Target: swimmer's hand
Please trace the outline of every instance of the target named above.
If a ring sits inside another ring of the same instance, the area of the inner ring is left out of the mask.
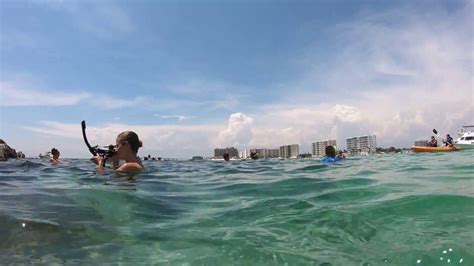
[[[104,170],[103,162],[103,158],[101,156],[97,155],[91,158],[91,161],[94,161],[95,165],[96,164],[98,172],[103,172]]]

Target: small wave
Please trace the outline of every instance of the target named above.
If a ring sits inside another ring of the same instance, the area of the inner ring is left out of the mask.
[[[395,171],[399,172],[413,172],[420,171],[429,170],[429,168],[421,166],[407,166],[409,167],[405,167]]]
[[[327,168],[330,166],[326,164],[315,164],[317,165],[304,166],[306,167],[298,168],[293,170],[291,170],[296,172],[299,171],[303,172],[312,171],[316,171]]]
[[[42,163],[34,162],[30,161],[26,160],[28,161],[23,161],[16,166],[22,169],[35,169],[40,168],[46,166]]]

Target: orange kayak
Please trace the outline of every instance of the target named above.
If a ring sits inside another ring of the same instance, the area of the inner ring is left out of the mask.
[[[448,147],[444,146],[436,147],[418,146],[412,146],[412,150],[415,152],[444,152],[459,151],[460,149],[461,148],[452,147]]]

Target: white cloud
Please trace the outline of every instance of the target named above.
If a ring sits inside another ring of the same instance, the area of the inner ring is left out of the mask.
[[[304,142],[310,139],[323,139],[332,136],[337,132],[339,143],[347,136],[362,134],[377,134],[380,145],[410,146],[415,139],[429,137],[432,128],[440,128],[444,131],[454,133],[460,125],[474,122],[474,90],[473,45],[472,4],[468,4],[463,10],[450,12],[431,10],[429,14],[421,14],[404,9],[371,15],[366,13],[350,23],[336,26],[330,29],[330,34],[336,41],[334,45],[335,53],[331,61],[324,64],[325,68],[321,69],[318,64],[319,55],[312,56],[311,52],[305,53],[308,72],[304,78],[286,86],[285,93],[281,96],[286,102],[264,106],[263,112],[259,112],[258,124],[282,124],[281,128],[293,127],[291,133],[284,134],[281,129],[269,132],[277,135],[273,139],[281,139]],[[255,143],[266,141],[262,135]],[[320,88],[314,91],[314,87]]]
[[[72,92],[53,90],[32,89],[33,85],[30,84],[33,82],[0,82],[0,106],[8,107],[17,106],[72,106],[80,104],[87,104],[95,106],[99,108],[108,110],[113,109],[118,109],[137,106],[144,106],[151,105],[150,99],[140,96],[129,99],[118,98],[107,95],[96,95],[86,92]]]
[[[99,107],[102,109],[110,110],[113,109],[118,109],[137,106],[143,106],[143,105],[148,103],[150,101],[145,97],[139,96],[132,99],[128,99],[118,98],[106,95],[100,95],[98,96],[94,96],[92,102],[91,100],[89,104]]]
[[[11,84],[4,82],[0,82],[0,106],[66,106],[75,105],[91,96],[90,94],[85,92],[75,93],[70,93],[50,91],[43,91],[28,89],[18,88]]]
[[[250,117],[242,113],[234,113],[229,116],[227,127],[221,131],[219,133],[214,145],[223,147],[226,146],[232,146],[240,148],[247,146],[252,139],[253,135],[252,131],[253,123],[253,118]]]
[[[164,115],[162,116],[161,117],[161,118],[166,119],[170,119],[174,118],[178,119],[179,122],[183,122],[182,121],[194,118],[193,116],[176,115]],[[155,117],[159,115],[155,114]]]
[[[226,124],[218,125],[188,126],[184,125],[142,126],[113,124],[91,130],[91,135],[99,143],[109,144],[121,130],[135,129],[144,140],[144,153],[160,152],[166,156],[190,157],[190,153],[210,155],[215,146],[258,147],[277,147],[283,144],[298,143],[308,150],[311,142],[336,137],[340,146],[345,147],[345,138],[365,134],[377,134],[379,145],[410,146],[416,139],[429,137],[433,128],[443,132],[454,133],[460,125],[474,123],[474,89],[472,5],[468,4],[465,10],[423,15],[405,9],[372,15],[365,14],[349,24],[339,25],[328,30],[336,40],[334,56],[330,62],[325,62],[324,69],[314,67],[320,59],[319,54],[305,53],[308,71],[302,79],[277,87],[285,92],[277,97],[280,101],[260,106],[251,113],[232,113]],[[161,99],[156,108],[176,108],[187,109],[207,107],[224,108],[228,110],[241,109],[242,97],[232,95],[232,86],[200,80],[193,80],[189,83],[177,88],[175,92],[182,95],[191,94],[199,99],[185,100]],[[54,123],[28,129],[56,136],[63,128],[65,137],[72,135],[72,130]],[[111,100],[110,106],[129,106],[129,101],[139,105],[143,99],[131,99],[124,102]]]

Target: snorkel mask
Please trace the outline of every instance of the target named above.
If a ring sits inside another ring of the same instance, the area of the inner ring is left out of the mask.
[[[85,130],[86,130],[86,125],[85,121],[82,121],[81,124],[82,128],[82,132],[83,138],[85,143],[92,155],[96,156],[98,155],[103,158],[102,163],[102,165],[105,166],[106,160],[110,157],[116,154],[115,145],[103,146],[108,148],[106,149],[101,148],[97,145],[92,147],[88,141]]]

